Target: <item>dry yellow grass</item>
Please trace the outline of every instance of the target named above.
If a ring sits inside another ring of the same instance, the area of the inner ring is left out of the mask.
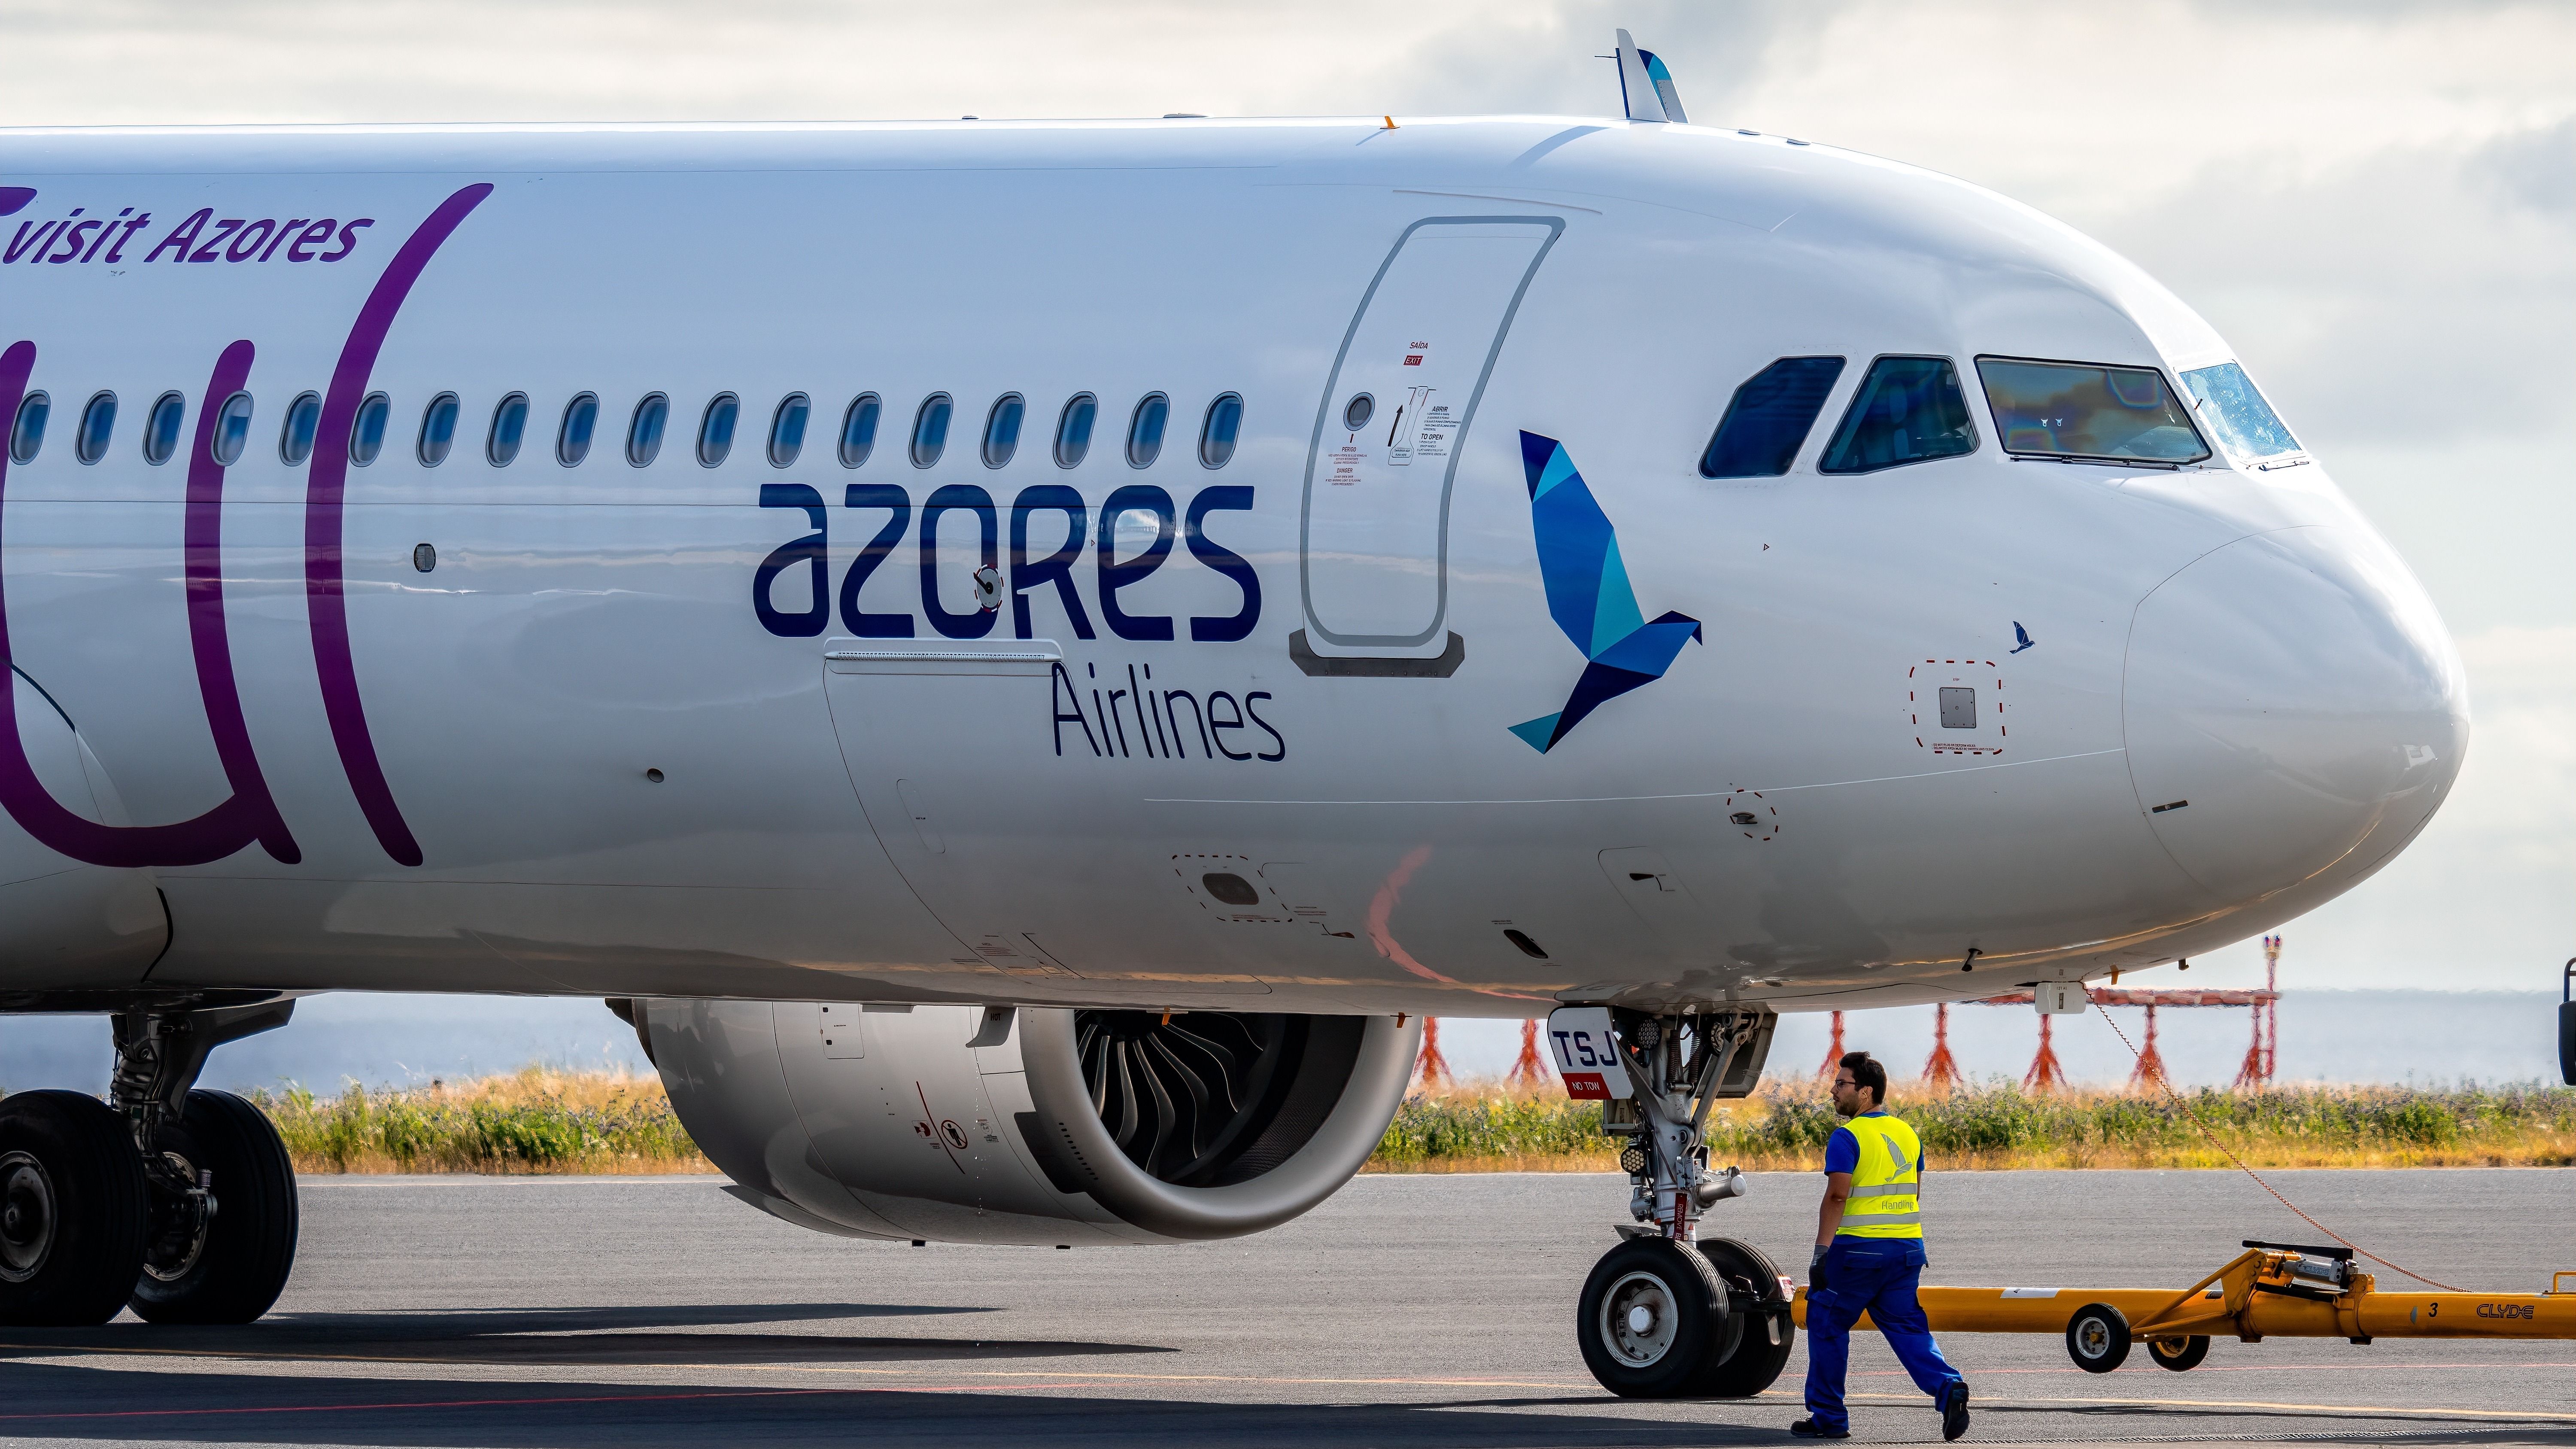
[[[657,1076],[595,1071],[569,1072],[533,1065],[503,1076],[403,1088],[351,1086],[326,1099],[298,1087],[253,1095],[279,1127],[299,1172],[374,1173],[429,1172],[707,1174],[715,1171],[682,1129]]]
[[[2301,1085],[2244,1093],[2203,1089],[2179,1096],[2098,1090],[2034,1094],[1997,1081],[1937,1094],[1917,1083],[1897,1085],[1891,1109],[1914,1125],[1933,1158],[1946,1170],[2126,1168],[2337,1168],[2576,1165],[2576,1090],[2533,1086],[2439,1090]],[[1595,1105],[1569,1102],[1556,1092],[1469,1081],[1418,1093],[1403,1106],[1369,1167],[1375,1171],[1605,1170],[1614,1165]],[[1712,1160],[1753,1170],[1815,1171],[1837,1120],[1814,1085],[1774,1083],[1749,1098],[1717,1104],[1708,1127]]]
[[[2097,1090],[2031,1095],[2006,1082],[1935,1094],[1900,1086],[1892,1110],[1916,1126],[1932,1159],[1945,1171],[2053,1168],[2229,1168],[2231,1152],[2254,1168],[2576,1165],[2576,1090],[2530,1087],[2439,1089],[2288,1087],[2252,1094],[2202,1090],[2180,1099]],[[301,1172],[708,1173],[714,1170],[686,1136],[656,1077],[530,1067],[505,1076],[404,1088],[349,1088],[328,1099],[298,1088],[256,1096],[280,1127]],[[1597,1104],[1568,1102],[1558,1091],[1473,1082],[1416,1093],[1402,1105],[1365,1170],[1380,1172],[1604,1171],[1615,1169],[1614,1142],[1600,1133]],[[1718,1104],[1708,1126],[1712,1160],[1753,1170],[1817,1170],[1836,1120],[1813,1084],[1774,1085],[1747,1099]]]

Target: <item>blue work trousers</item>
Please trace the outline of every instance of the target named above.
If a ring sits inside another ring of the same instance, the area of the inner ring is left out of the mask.
[[[1838,1235],[1824,1261],[1825,1291],[1810,1293],[1807,1317],[1808,1371],[1805,1393],[1807,1407],[1820,1428],[1848,1430],[1844,1391],[1852,1326],[1867,1312],[1917,1386],[1941,1405],[1951,1385],[1964,1381],[1938,1350],[1916,1295],[1925,1260],[1921,1239],[1869,1239]]]

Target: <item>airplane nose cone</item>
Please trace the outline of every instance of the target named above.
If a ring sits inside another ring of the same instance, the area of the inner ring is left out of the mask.
[[[2464,674],[2446,630],[2417,583],[2381,541],[2357,531],[2323,526],[2286,529],[2241,539],[2196,560],[2147,595],[2134,618],[2124,684],[2124,727],[2132,778],[2156,835],[2185,872],[2230,903],[2256,900],[2312,880],[2332,891],[2367,874],[2409,840],[2437,808],[2458,773],[2469,729]]]

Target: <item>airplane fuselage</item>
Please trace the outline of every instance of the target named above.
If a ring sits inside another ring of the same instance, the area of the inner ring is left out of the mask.
[[[0,751],[19,910],[55,910],[43,882],[79,867],[158,887],[167,942],[125,907],[124,950],[21,952],[0,966],[0,995],[27,1005],[125,989],[369,989],[1532,1015],[1563,999],[1818,1008],[1944,999],[2170,961],[2246,937],[2349,889],[2412,838],[2449,789],[2468,731],[2458,658],[2418,584],[2307,453],[2071,463],[2012,449],[1978,360],[2033,358],[2180,375],[2233,358],[2217,333],[2134,267],[2061,225],[1964,183],[1845,152],[1699,128],[1510,117],[1479,121],[0,133],[0,187],[32,188],[0,234],[0,406],[48,396],[42,443],[0,474],[0,597],[22,741]],[[1966,393],[1969,450],[1899,466],[1825,466],[1856,393],[1884,359],[1945,359]],[[1785,473],[1711,479],[1699,465],[1739,386],[1794,358],[1843,360]],[[30,733],[56,707],[85,749],[76,768]],[[149,461],[157,401],[183,408],[168,461]],[[247,442],[228,464],[225,406],[248,395]],[[116,400],[94,463],[82,427],[100,393]],[[1061,421],[1087,395],[1094,420],[1078,460]],[[804,399],[800,450],[773,425]]]

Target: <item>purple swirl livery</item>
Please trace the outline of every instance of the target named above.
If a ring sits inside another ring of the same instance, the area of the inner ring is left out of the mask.
[[[249,739],[229,650],[223,602],[220,539],[224,467],[213,459],[212,436],[220,405],[247,382],[255,350],[249,341],[235,341],[223,351],[209,379],[191,452],[184,515],[184,579],[192,651],[208,725],[232,794],[222,803],[191,820],[156,826],[118,827],[88,821],[63,807],[44,787],[28,760],[12,700],[0,713],[0,803],[33,838],[67,856],[95,865],[126,867],[195,865],[223,858],[258,840],[277,861],[293,864],[302,858],[273,801]],[[20,340],[0,354],[0,416],[15,416],[37,356],[35,343]],[[0,592],[0,666],[16,668],[7,626],[4,592]],[[0,449],[0,503],[5,501],[8,454]]]
[[[67,856],[94,865],[133,868],[197,865],[224,858],[257,841],[277,861],[294,864],[303,858],[271,795],[251,743],[229,647],[223,596],[221,524],[225,467],[214,458],[212,431],[223,401],[246,386],[255,356],[253,343],[239,339],[224,349],[207,384],[190,453],[184,517],[184,580],[192,654],[210,733],[232,793],[224,802],[190,820],[153,826],[111,826],[83,819],[51,797],[27,757],[12,698],[0,712],[0,804],[34,839]],[[339,357],[320,421],[308,485],[304,558],[309,624],[322,700],[344,773],[373,833],[389,857],[406,866],[420,865],[424,857],[395,800],[372,740],[356,678],[346,617],[342,542],[349,434],[382,344],[414,283],[444,241],[493,188],[484,182],[450,195],[403,244],[363,305]],[[0,417],[15,417],[35,366],[37,345],[21,339],[0,352]],[[15,669],[6,614],[4,583],[0,583],[0,668]],[[0,214],[23,207],[35,194],[23,188],[0,188]],[[9,458],[0,449],[0,503],[5,503]]]
[[[306,509],[306,576],[309,620],[317,673],[335,747],[362,812],[385,852],[400,864],[416,866],[424,859],[386,780],[367,725],[349,642],[342,561],[343,509],[352,425],[384,339],[416,280],[440,246],[494,188],[479,182],[449,196],[400,248],[362,307],[337,363],[318,427]]]

